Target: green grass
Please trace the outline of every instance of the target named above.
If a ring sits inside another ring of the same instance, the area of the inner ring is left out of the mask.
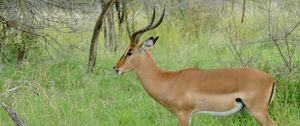
[[[137,125],[150,125],[154,126],[177,125],[177,118],[150,98],[143,89],[140,83],[133,72],[128,73],[121,76],[116,75],[112,69],[112,67],[119,57],[120,53],[112,53],[99,50],[98,62],[94,72],[90,74],[86,74],[86,57],[87,51],[70,50],[66,55],[58,55],[46,62],[38,63],[30,63],[24,66],[22,70],[16,69],[14,65],[7,64],[1,72],[1,85],[8,85],[7,80],[25,80],[31,82],[34,89],[39,93],[39,97],[29,90],[24,89],[15,94],[4,99],[15,109],[28,125],[43,125],[47,126],[60,125],[70,125],[74,126],[87,125],[104,125],[126,126]],[[181,44],[181,40],[169,40],[168,36],[161,35],[161,39],[152,50],[154,57],[159,65],[164,68],[174,70],[187,67],[206,68],[220,68],[229,66],[234,60],[224,45],[216,43],[214,47],[208,48],[219,38],[210,38],[210,36],[203,36],[204,38],[191,41],[186,44]],[[295,103],[297,100],[299,104],[299,81],[295,81],[298,83],[290,87],[291,93],[289,99],[292,101],[288,104],[282,103],[282,83],[279,83],[277,94],[271,106],[270,111],[273,117],[278,125],[288,125],[292,126],[299,125],[299,105]],[[205,115],[193,115],[193,125],[209,125],[213,126],[218,125],[258,125],[248,114],[242,116],[237,114],[229,117],[213,117]],[[13,125],[12,121],[4,111],[0,108],[0,125],[6,126]],[[221,55],[222,59],[225,64],[220,63],[214,56],[216,50],[220,50],[221,47],[223,51]],[[291,91],[296,87],[296,92]]]
[[[116,75],[112,69],[112,67],[124,51],[128,43],[128,38],[124,38],[124,42],[120,44],[118,51],[114,53],[107,51],[102,47],[102,43],[99,44],[97,63],[93,73],[87,74],[86,72],[90,38],[92,33],[86,32],[83,36],[83,40],[76,34],[71,34],[61,35],[59,39],[64,45],[71,47],[63,50],[56,50],[50,48],[51,57],[47,53],[45,57],[39,58],[39,55],[33,51],[28,55],[28,61],[21,70],[16,68],[14,64],[5,64],[0,73],[0,92],[4,92],[9,87],[16,86],[21,83],[11,82],[12,81],[26,81],[26,85],[32,84],[32,90],[28,89],[23,89],[6,97],[1,97],[0,100],[5,102],[13,108],[24,120],[28,125],[35,126],[80,126],[84,125],[91,126],[172,126],[177,125],[177,117],[169,112],[163,107],[151,99],[144,90],[133,71],[120,76]],[[195,35],[181,30],[186,28],[175,23],[163,23],[158,29],[145,34],[142,39],[146,38],[153,35],[159,35],[160,37],[156,45],[151,51],[156,62],[163,68],[170,70],[177,70],[189,67],[207,69],[231,67],[240,67],[239,61],[235,59],[229,47],[227,38],[219,32],[200,32]],[[251,67],[263,70],[273,75],[278,84],[275,98],[270,106],[269,112],[276,123],[280,126],[293,126],[300,125],[300,85],[299,66],[294,72],[291,77],[291,81],[287,84],[287,76],[284,74],[285,68],[284,64],[275,46],[271,43],[267,44],[256,44],[247,46],[244,51],[244,57],[252,57]],[[192,124],[195,126],[201,125],[212,126],[249,126],[258,125],[254,119],[246,112],[245,116],[237,114],[227,117],[215,117],[204,115],[194,115]],[[5,111],[0,108],[0,126],[13,126],[14,124]],[[248,39],[257,37],[256,33],[249,32],[240,32]],[[294,60],[299,62],[300,52],[299,48],[295,53]],[[285,89],[285,84],[289,85],[286,93]],[[38,92],[38,96],[32,92],[34,91]]]

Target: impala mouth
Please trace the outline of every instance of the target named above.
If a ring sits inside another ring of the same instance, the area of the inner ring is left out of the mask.
[[[115,72],[119,75],[123,74],[121,73],[123,72],[119,70],[115,70]]]
[[[121,71],[120,68],[116,68],[116,66],[113,67],[113,68],[115,72],[119,75],[123,73]]]
[[[114,69],[117,74],[120,75],[122,74],[122,71],[119,69]]]
[[[119,68],[113,67],[114,71],[119,75],[122,75],[123,74],[131,71],[135,69],[129,69]]]

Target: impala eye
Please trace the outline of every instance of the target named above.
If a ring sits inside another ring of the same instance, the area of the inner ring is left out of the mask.
[[[133,54],[131,52],[127,52],[127,56],[131,56]]]

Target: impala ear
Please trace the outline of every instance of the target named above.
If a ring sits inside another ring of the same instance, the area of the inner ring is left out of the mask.
[[[157,40],[158,40],[159,36],[158,36],[154,38],[153,39],[154,44],[153,44],[154,46]]]
[[[159,37],[155,37],[155,39],[153,36],[149,38],[140,45],[140,49],[139,49],[142,54],[146,48],[149,48],[153,46],[153,44],[154,46]]]

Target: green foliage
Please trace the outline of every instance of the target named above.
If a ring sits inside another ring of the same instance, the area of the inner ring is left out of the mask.
[[[28,63],[21,70],[16,68],[14,64],[10,63],[12,59],[6,61],[10,62],[0,67],[0,92],[4,92],[12,87],[24,84],[28,87],[6,96],[0,97],[0,101],[4,101],[18,112],[18,113],[28,125],[36,126],[58,126],[63,125],[80,126],[84,125],[91,126],[141,126],[145,125],[150,126],[170,126],[177,125],[177,118],[160,105],[152,100],[146,93],[133,72],[126,73],[120,76],[115,74],[112,67],[124,51],[128,43],[128,38],[125,36],[116,53],[104,51],[100,42],[99,47],[96,67],[93,73],[87,74],[86,72],[88,51],[91,32],[83,32],[85,33],[60,34],[58,39],[64,47],[61,51],[51,48],[48,49],[50,56],[45,56],[43,60],[38,60],[40,54],[46,55],[44,51],[38,52],[33,50],[28,57]],[[230,67],[240,67],[240,61],[235,58],[228,36],[224,32],[230,20],[236,22],[236,29],[239,33],[238,38],[245,40],[255,40],[261,37],[262,33],[256,29],[264,23],[246,18],[245,24],[238,24],[239,19],[233,19],[227,16],[219,17],[215,14],[209,14],[209,11],[203,11],[198,8],[194,8],[199,10],[190,10],[182,19],[172,22],[168,22],[172,17],[166,18],[165,22],[157,29],[145,34],[141,40],[154,35],[161,36],[151,51],[158,65],[169,70],[177,70],[189,67],[205,69],[210,69]],[[273,75],[277,82],[277,88],[275,97],[270,106],[269,111],[275,122],[280,126],[295,126],[300,124],[300,83],[299,58],[300,50],[296,47],[294,59],[295,70],[288,74],[285,65],[280,56],[274,44],[270,42],[263,42],[263,43],[243,45],[243,58],[251,60],[249,67],[253,67],[264,71]],[[244,115],[237,114],[227,117],[213,117],[205,115],[193,115],[192,126],[204,125],[211,126],[227,125],[231,126],[258,125],[256,121],[246,111]],[[19,36],[16,40],[11,38],[12,42],[11,49],[13,50],[22,43],[35,41],[33,37]],[[0,108],[0,126],[13,126],[14,124],[4,110]],[[146,21],[142,21],[137,25],[143,25]],[[241,41],[235,41],[238,45]],[[296,35],[300,32],[296,30]],[[255,23],[257,26],[250,25]]]
[[[41,42],[37,36],[27,33],[23,33],[7,27],[6,28],[2,27],[0,29],[1,44],[0,49],[1,47],[0,54],[0,63],[15,63],[17,62],[18,50],[21,48],[25,48],[26,51],[25,56],[27,58],[31,56],[32,55],[40,55],[44,53]],[[43,57],[39,58],[42,59],[42,58]]]
[[[160,105],[154,102],[146,93],[136,78],[133,72],[128,73],[121,76],[116,75],[111,68],[119,57],[123,50],[117,53],[112,53],[99,50],[98,62],[94,73],[90,74],[86,74],[86,55],[88,51],[88,47],[84,45],[83,51],[76,49],[70,49],[57,53],[53,53],[55,58],[50,59],[46,62],[32,62],[26,66],[21,70],[14,68],[14,65],[6,65],[0,73],[1,85],[5,87],[9,80],[25,80],[31,82],[34,91],[38,92],[39,96],[27,89],[23,89],[14,95],[4,98],[20,115],[28,125],[117,125],[147,125],[154,126],[177,125],[177,118]],[[231,66],[234,61],[230,52],[224,44],[219,42],[222,40],[214,34],[201,34],[192,40],[188,37],[180,37],[181,33],[175,32],[175,25],[163,26],[158,30],[151,34],[159,34],[161,37],[156,46],[152,49],[153,55],[159,65],[164,68],[172,70],[189,67],[204,68],[219,68]],[[272,116],[279,125],[288,125],[293,126],[299,124],[299,77],[296,72],[289,84],[289,93],[285,94],[283,90],[286,79],[285,77],[275,76],[278,81],[276,97],[272,103],[270,110]],[[246,115],[235,115],[228,117],[213,117],[205,115],[193,115],[193,125],[198,125],[202,124],[215,126],[216,125],[258,125],[255,121],[247,112]],[[275,64],[280,64],[281,60],[272,60],[278,56],[274,52],[273,47],[253,48],[248,49],[254,51],[258,61],[267,66],[262,67],[267,71],[275,75],[277,69]],[[0,109],[0,117],[1,125],[9,126],[14,125],[11,120],[4,111]],[[84,43],[73,42],[79,46]],[[1,92],[5,90],[2,86]],[[276,55],[274,57],[268,54]],[[214,55],[220,55],[219,58]],[[287,102],[284,101],[287,96]],[[77,37],[72,35],[71,37]]]

